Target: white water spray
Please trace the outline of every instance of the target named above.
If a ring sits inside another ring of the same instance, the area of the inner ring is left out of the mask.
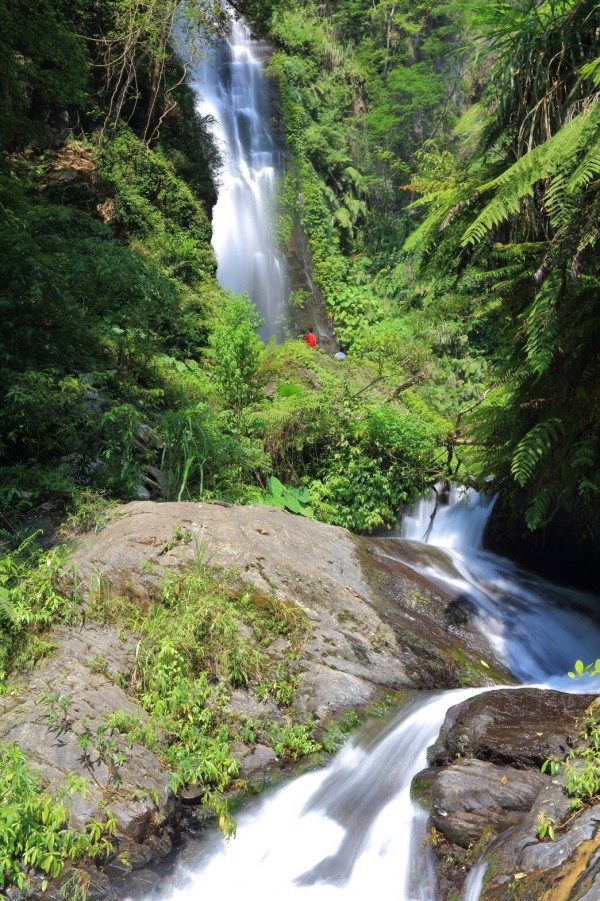
[[[427,815],[410,801],[411,778],[426,765],[426,749],[436,738],[448,707],[483,690],[467,689],[414,700],[390,720],[376,737],[357,737],[342,750],[329,768],[300,777],[238,817],[237,836],[228,843],[215,834],[203,860],[182,862],[176,875],[177,888],[164,897],[170,901],[193,901],[200,897],[243,897],[251,901],[338,901],[361,901],[373,895],[380,901],[434,901],[435,879],[432,859],[422,848]]]
[[[465,884],[462,896],[463,901],[478,901],[483,886],[487,864],[485,863],[480,863],[471,870]]]
[[[218,263],[217,278],[222,287],[239,293],[247,292],[266,321],[260,333],[265,341],[274,336],[279,340],[283,338],[288,319],[288,275],[286,259],[277,247],[272,230],[277,187],[283,173],[284,157],[271,132],[269,87],[263,70],[268,48],[251,38],[249,29],[243,20],[232,17],[231,35],[193,72],[192,85],[200,99],[198,108],[203,115],[213,117],[213,129],[223,160],[217,203],[213,210],[213,245]]]

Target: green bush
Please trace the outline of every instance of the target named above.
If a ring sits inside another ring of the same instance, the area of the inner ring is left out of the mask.
[[[211,371],[222,393],[224,402],[239,415],[244,407],[248,406],[258,399],[260,387],[258,375],[263,346],[256,332],[263,321],[247,295],[229,294],[219,312],[209,337]]]

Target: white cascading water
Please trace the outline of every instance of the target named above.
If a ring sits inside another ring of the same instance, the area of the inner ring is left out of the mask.
[[[478,901],[484,881],[487,863],[480,863],[471,870],[466,881],[463,892],[463,901]]]
[[[261,334],[264,340],[283,339],[288,322],[289,298],[288,270],[285,257],[277,247],[272,228],[278,183],[283,175],[284,159],[283,147],[278,147],[270,128],[270,98],[264,65],[268,50],[266,46],[252,39],[247,24],[232,15],[231,33],[192,73],[191,84],[199,99],[198,106],[201,115],[212,117],[214,134],[223,160],[217,202],[213,210],[213,245],[218,262],[217,278],[223,288],[239,293],[246,292],[265,319]]]
[[[201,897],[243,897],[249,901],[361,901],[372,896],[381,901],[437,901],[432,853],[424,844],[427,814],[410,800],[411,778],[426,765],[426,749],[436,738],[448,708],[486,689],[467,689],[434,694],[415,691],[408,703],[384,724],[372,724],[352,739],[327,768],[306,775],[250,804],[238,818],[238,835],[227,844],[216,831],[186,851],[168,889],[158,896],[163,901],[196,901]],[[454,492],[446,506],[438,507],[432,528],[428,528],[435,503],[433,496],[421,502],[404,520],[405,535],[419,534],[424,522],[429,544],[392,537],[383,541],[385,555],[407,563],[437,584],[456,589],[468,601],[481,628],[514,673],[527,683],[547,684],[567,690],[589,690],[589,685],[571,681],[564,675],[578,656],[593,660],[600,655],[600,629],[592,614],[593,598],[551,585],[499,557],[481,550],[482,535],[493,504],[472,492]],[[484,874],[484,866],[474,869],[465,887],[462,901],[478,901]]]
[[[578,657],[595,661],[600,649],[597,629],[590,625],[590,616],[598,614],[599,599],[585,593],[558,587],[539,578],[513,562],[481,549],[484,529],[493,508],[494,498],[483,498],[472,489],[454,488],[441,506],[433,492],[418,502],[411,516],[405,517],[400,530],[405,539],[420,541],[427,533],[427,544],[444,550],[446,554],[417,554],[407,563],[431,581],[467,598],[476,611],[476,623],[497,654],[518,679],[527,683],[540,682],[561,690],[573,690],[577,686],[565,675]],[[392,538],[388,542],[390,558],[402,559],[403,541]],[[435,517],[430,527],[430,518],[435,509]]]
[[[411,778],[426,765],[426,749],[436,738],[448,708],[484,689],[468,689],[435,694],[416,692],[395,716],[360,731],[325,769],[312,772],[248,804],[237,818],[237,836],[227,843],[215,829],[185,849],[167,887],[151,895],[152,901],[196,901],[200,898],[243,898],[247,901],[363,901],[372,896],[381,901],[437,901],[432,853],[424,844],[427,814],[410,800]],[[512,672],[525,683],[551,684],[564,690],[583,690],[586,686],[568,680],[564,675],[577,657],[592,660],[600,655],[600,629],[591,614],[595,599],[550,585],[510,562],[481,550],[483,534],[494,500],[480,498],[475,492],[455,489],[437,509],[433,493],[403,519],[402,530],[379,544],[378,553],[399,560],[468,601],[476,623]],[[224,288],[248,293],[266,319],[263,338],[284,336],[288,293],[286,264],[275,244],[270,227],[277,180],[282,170],[282,155],[270,134],[268,94],[263,71],[265,48],[251,40],[245,23],[233,20],[231,37],[193,75],[202,113],[214,117],[214,130],[225,162],[213,224],[219,279]],[[462,901],[478,901],[484,876],[484,865],[474,868],[465,887]]]

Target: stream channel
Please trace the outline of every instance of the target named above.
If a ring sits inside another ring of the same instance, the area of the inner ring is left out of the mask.
[[[248,803],[237,818],[237,837],[226,843],[217,829],[206,831],[200,839],[188,842],[158,894],[152,893],[152,901],[197,901],[204,898],[245,899],[249,901],[366,901],[437,901],[432,853],[424,844],[427,814],[410,800],[412,776],[426,766],[426,751],[436,738],[448,708],[483,690],[471,688],[437,693],[415,692],[396,714],[363,727],[326,768],[312,771]],[[595,598],[547,583],[505,559],[482,550],[482,536],[494,502],[475,493],[454,491],[432,520],[433,497],[422,500],[385,541],[388,556],[406,563],[436,585],[467,597],[475,610],[476,622],[498,656],[521,683],[577,691],[591,688],[566,678],[576,659],[593,660],[600,655],[599,603]],[[270,128],[269,92],[263,70],[269,48],[252,40],[243,21],[234,21],[231,35],[207,62],[196,67],[193,78],[202,114],[211,114],[224,165],[213,222],[219,281],[229,290],[247,291],[265,318],[262,338],[283,337],[288,319],[288,278],[286,261],[273,240],[271,218],[277,183],[283,173],[284,155]],[[477,901],[484,873],[481,865],[473,869],[463,893],[464,901]],[[411,553],[403,557],[409,541]]]
[[[410,799],[411,778],[427,765],[426,750],[432,744],[450,707],[486,689],[468,688],[437,693],[413,692],[408,702],[386,721],[376,720],[362,727],[326,768],[308,773],[251,801],[237,816],[237,836],[226,843],[218,830],[207,830],[200,839],[189,842],[160,893],[150,896],[161,901],[198,901],[202,898],[244,898],[250,901],[363,901],[372,896],[379,901],[437,901],[433,854],[424,844],[427,814]],[[437,586],[457,591],[473,605],[477,624],[499,657],[522,683],[570,691],[590,690],[589,681],[574,682],[565,675],[578,657],[594,660],[600,653],[599,601],[588,594],[552,585],[516,565],[481,548],[483,532],[493,506],[493,500],[480,498],[474,491],[454,489],[446,505],[438,507],[431,525],[435,496],[422,500],[403,520],[398,533],[384,540],[390,557],[407,563]],[[484,871],[476,866],[463,892],[463,901],[478,901]]]

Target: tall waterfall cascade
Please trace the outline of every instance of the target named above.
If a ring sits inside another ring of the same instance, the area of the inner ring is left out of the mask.
[[[264,69],[269,47],[252,39],[247,24],[232,15],[231,32],[192,73],[191,83],[198,98],[198,111],[212,120],[212,128],[223,162],[217,202],[213,210],[213,245],[218,263],[217,278],[222,287],[237,293],[247,292],[264,319],[261,335],[264,340],[284,338],[289,316],[289,279],[286,259],[274,240],[273,226],[277,193],[284,171],[284,151],[275,138],[270,125],[272,115],[269,85]]]
[[[426,765],[426,749],[436,738],[448,708],[488,689],[470,688],[437,693],[416,692],[405,706],[388,720],[359,731],[325,769],[312,772],[250,803],[237,818],[237,836],[227,843],[216,831],[183,854],[170,887],[160,901],[195,901],[200,897],[243,897],[252,901],[357,901],[375,896],[379,901],[437,901],[433,853],[425,841],[427,814],[410,799],[411,778]],[[425,498],[404,520],[402,534],[426,537],[429,545],[410,537],[386,539],[384,553],[400,561],[409,541],[411,553],[404,560],[441,586],[457,589],[470,601],[482,628],[508,666],[526,684],[548,685],[570,691],[586,688],[564,676],[577,656],[595,660],[600,644],[600,630],[588,613],[592,598],[551,585],[509,562],[481,549],[483,531],[494,503],[472,492],[456,491],[434,513],[435,497]],[[473,869],[463,891],[463,901],[478,901],[485,869],[483,864]]]

